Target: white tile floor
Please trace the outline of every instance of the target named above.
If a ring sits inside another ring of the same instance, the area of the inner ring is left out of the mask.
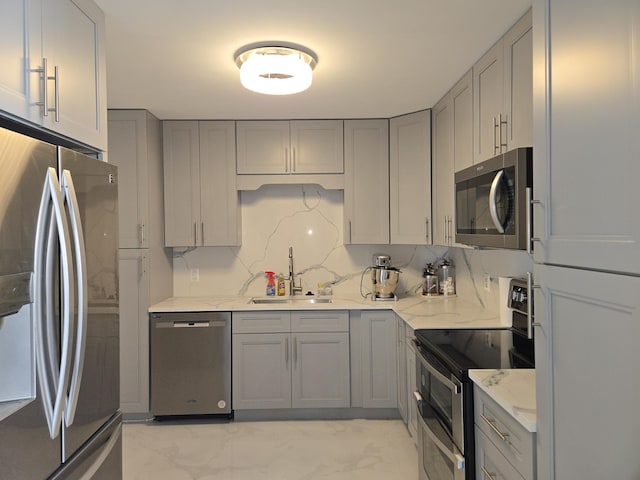
[[[235,422],[226,423],[180,422],[137,424],[125,424],[123,430],[123,466],[124,480],[317,480],[417,480],[417,452],[406,428],[400,420],[366,420],[322,421],[311,421]]]

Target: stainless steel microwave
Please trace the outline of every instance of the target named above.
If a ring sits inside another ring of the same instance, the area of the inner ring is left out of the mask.
[[[457,243],[475,246],[516,249],[526,249],[531,225],[528,213],[527,190],[532,188],[532,148],[518,148],[455,173],[455,192],[456,228],[455,239]]]

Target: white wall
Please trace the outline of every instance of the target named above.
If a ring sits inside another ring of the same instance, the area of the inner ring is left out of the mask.
[[[421,293],[422,271],[427,262],[437,262],[443,255],[452,259],[456,267],[457,295],[489,308],[498,308],[498,276],[524,276],[532,267],[531,259],[525,252],[501,250],[478,250],[442,247],[370,245],[343,246],[343,191],[327,190],[315,185],[279,185],[263,187],[256,191],[246,191],[241,193],[242,233],[242,246],[199,248],[188,251],[174,249],[174,296],[226,295],[265,295],[265,269],[288,275],[288,247],[293,246],[295,271],[302,274],[304,292],[310,290],[315,293],[318,282],[335,281],[334,294],[358,295],[363,270],[372,264],[372,254],[386,253],[391,255],[393,265],[402,269],[398,294]],[[490,291],[484,289],[484,275],[490,275],[493,279]],[[190,269],[199,269],[199,281],[191,281]],[[363,283],[365,290],[371,285],[367,271]]]
[[[288,275],[288,247],[293,246],[295,272],[302,273],[303,289],[315,292],[318,282],[335,281],[334,294],[358,294],[361,276],[366,267],[371,265],[373,253],[386,253],[391,255],[393,265],[402,268],[398,293],[416,290],[422,286],[422,269],[427,262],[436,260],[447,250],[441,247],[411,246],[343,246],[343,191],[324,189],[315,185],[279,185],[263,187],[256,191],[241,192],[242,234],[242,246],[199,248],[181,254],[185,250],[174,249],[174,296],[189,296],[224,294],[264,295],[266,283],[265,269]],[[190,281],[190,269],[199,269],[199,282]],[[365,275],[364,286],[369,287],[369,277]]]

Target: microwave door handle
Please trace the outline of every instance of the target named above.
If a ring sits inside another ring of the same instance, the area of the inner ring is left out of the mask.
[[[489,200],[490,214],[494,224],[496,227],[499,233],[503,234],[505,230],[500,219],[498,214],[497,207],[496,199],[498,191],[498,187],[501,181],[504,174],[504,170],[500,170],[493,179],[490,190]]]

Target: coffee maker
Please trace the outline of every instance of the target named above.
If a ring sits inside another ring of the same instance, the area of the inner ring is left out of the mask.
[[[376,301],[383,300],[396,300],[395,290],[397,286],[399,278],[400,270],[391,266],[391,256],[384,254],[374,254],[373,259],[374,264],[371,268],[372,292],[372,300]]]

